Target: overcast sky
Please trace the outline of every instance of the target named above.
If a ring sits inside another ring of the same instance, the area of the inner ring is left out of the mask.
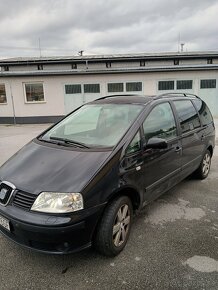
[[[178,51],[178,40],[180,34],[180,41],[185,43],[184,50],[191,51],[218,50],[218,0],[213,0],[0,0],[0,58],[19,56],[39,56],[39,38],[42,56],[61,55],[77,55],[79,50],[84,50],[84,54],[97,54],[154,52],[173,51]]]

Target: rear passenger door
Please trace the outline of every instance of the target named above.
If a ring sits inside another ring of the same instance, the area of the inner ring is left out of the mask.
[[[194,106],[190,100],[176,100],[172,102],[178,115],[178,119],[180,128],[179,128],[181,136],[182,152],[182,175],[183,177],[187,176],[193,172],[199,165],[201,161],[202,155],[204,149],[203,132],[198,114]]]

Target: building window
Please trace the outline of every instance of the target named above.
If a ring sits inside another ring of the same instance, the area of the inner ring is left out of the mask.
[[[106,62],[106,68],[111,68],[111,62]]]
[[[192,89],[192,85],[193,81],[191,80],[178,80],[177,83],[177,88],[178,90],[185,89]]]
[[[0,84],[0,104],[6,104],[7,103],[6,92],[5,85],[4,84]]]
[[[124,88],[123,83],[109,83],[108,86],[108,92],[123,92]]]
[[[38,70],[43,70],[43,65],[39,64],[41,65],[38,65]]]
[[[77,69],[77,63],[72,63],[72,69]]]
[[[174,90],[174,81],[159,81],[158,84],[158,90]]]
[[[126,85],[126,90],[127,92],[134,91],[142,91],[142,82],[127,82]]]
[[[84,93],[100,93],[100,84],[84,84]]]
[[[9,66],[3,66],[3,71],[9,71]]]
[[[32,83],[30,84],[25,84],[25,90],[26,98],[26,102],[43,102],[44,100],[44,96],[43,83]]]
[[[71,84],[69,85],[65,85],[65,93],[68,94],[81,94],[81,85],[79,84]]]
[[[212,88],[216,88],[216,79],[204,79],[206,80],[201,80],[200,83],[200,88],[203,89]]]
[[[145,60],[141,60],[140,62],[140,66],[145,66]]]
[[[213,59],[212,58],[208,58],[207,60],[207,64],[213,64]]]
[[[179,65],[179,59],[174,59],[174,65]]]

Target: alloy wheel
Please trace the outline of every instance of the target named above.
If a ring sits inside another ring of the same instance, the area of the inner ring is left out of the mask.
[[[209,172],[210,168],[211,158],[209,154],[207,153],[206,153],[203,159],[202,166],[202,171],[203,175],[204,175],[206,176]]]
[[[123,204],[119,209],[116,216],[115,221],[113,228],[113,242],[116,247],[118,247],[122,245],[126,240],[130,225],[130,210],[128,205],[127,204]]]

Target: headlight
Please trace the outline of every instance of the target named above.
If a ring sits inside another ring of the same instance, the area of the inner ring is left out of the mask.
[[[77,211],[83,209],[83,198],[81,194],[79,193],[66,193],[46,192],[42,192],[37,198],[34,203],[31,209],[31,210],[36,211],[50,213],[64,213]]]

